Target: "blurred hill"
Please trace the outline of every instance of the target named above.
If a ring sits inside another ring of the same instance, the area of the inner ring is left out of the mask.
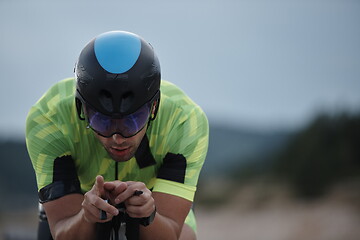
[[[259,163],[265,161],[276,152],[283,148],[290,138],[294,133],[288,130],[283,130],[263,131],[255,129],[243,128],[232,128],[228,126],[212,124],[210,123],[209,147],[207,157],[201,174],[205,177],[210,175],[225,176],[234,170],[234,166],[239,167],[246,165],[250,162],[254,162]]]
[[[339,112],[337,113],[319,113],[307,126],[294,132],[286,131],[281,132],[237,131],[220,127],[212,128],[208,158],[201,176],[197,196],[197,202],[211,207],[225,204],[228,192],[235,194],[242,191],[255,183],[255,188],[258,188],[255,198],[269,199],[267,195],[286,194],[297,199],[308,200],[318,199],[326,195],[336,186],[346,186],[345,192],[352,194],[354,198],[360,200],[360,113],[353,113]]]
[[[312,198],[321,196],[335,184],[346,181],[360,180],[360,114],[341,113],[330,115],[324,113],[315,118],[310,125],[297,133],[284,149],[274,156],[273,161],[273,170],[269,169],[277,177],[290,183],[299,196]],[[356,191],[360,194],[360,188]]]
[[[32,206],[37,206],[37,190],[35,177],[31,163],[25,145],[25,141],[6,139],[8,140],[0,140],[0,153],[1,157],[0,166],[1,171],[0,180],[0,195],[1,197],[0,212],[11,207],[26,208]]]
[[[343,112],[333,114],[321,113],[314,118],[307,126],[295,133],[288,135],[282,139],[272,150],[267,153],[259,154],[257,161],[250,161],[232,168],[230,176],[234,181],[240,183],[247,182],[257,178],[263,178],[267,181],[275,181],[279,183],[288,185],[295,195],[303,199],[312,199],[321,197],[326,194],[337,184],[346,182],[351,183],[360,184],[360,113],[354,114]],[[360,196],[360,188],[354,187],[355,194]],[[261,152],[263,148],[259,148]]]

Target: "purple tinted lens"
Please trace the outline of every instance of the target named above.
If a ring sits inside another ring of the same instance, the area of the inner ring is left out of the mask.
[[[107,137],[109,137],[116,133],[120,134],[124,137],[130,137],[138,133],[146,124],[149,118],[150,114],[150,104],[146,104],[135,112],[122,118],[112,118],[101,113],[97,112],[90,107],[86,107],[86,109],[89,125],[92,129],[101,135]]]

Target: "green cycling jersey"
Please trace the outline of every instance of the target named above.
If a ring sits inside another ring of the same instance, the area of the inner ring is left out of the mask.
[[[208,137],[209,131],[207,118],[201,108],[197,105],[176,86],[168,81],[161,81],[161,99],[156,119],[151,122],[141,143],[134,157],[125,162],[116,162],[112,160],[91,129],[87,128],[87,122],[79,119],[77,113],[75,103],[75,81],[72,77],[57,83],[45,93],[31,109],[28,115],[26,123],[26,141],[29,154],[35,171],[39,194],[41,201],[50,201],[74,192],[84,193],[90,190],[93,185],[97,175],[102,175],[106,181],[112,181],[116,179],[123,181],[143,181],[150,190],[178,196],[193,201],[200,172],[205,159],[208,146]],[[192,210],[185,222],[195,229],[195,222]]]

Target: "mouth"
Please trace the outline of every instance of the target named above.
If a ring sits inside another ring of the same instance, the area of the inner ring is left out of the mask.
[[[110,147],[110,152],[115,155],[120,156],[125,155],[129,152],[130,148],[131,147],[124,147],[120,148],[116,147]]]
[[[111,146],[110,148],[121,151],[121,150],[125,150],[129,148],[129,146],[125,146],[121,147]]]
[[[130,147],[121,147],[123,148],[115,147],[110,147],[111,150],[115,151],[119,151],[120,152],[128,150]]]

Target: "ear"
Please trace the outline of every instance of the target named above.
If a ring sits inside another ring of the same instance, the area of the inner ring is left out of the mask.
[[[156,115],[157,101],[158,100],[155,100],[152,105],[151,112],[150,120],[151,118],[151,120],[155,119]]]
[[[151,112],[150,120],[154,120],[155,119],[159,108],[160,98],[159,98],[153,102]]]

